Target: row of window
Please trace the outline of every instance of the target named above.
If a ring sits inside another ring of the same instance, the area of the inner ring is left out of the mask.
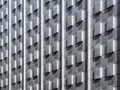
[[[94,5],[94,14],[97,14],[103,11],[104,4],[103,0],[97,0]],[[109,8],[115,5],[116,4],[116,0],[107,0],[107,2],[105,6],[107,7],[105,8]]]
[[[14,54],[18,52],[21,52],[23,47],[22,44],[23,43],[18,43],[17,47],[16,45],[13,45],[12,48],[12,54]]]
[[[36,17],[32,20],[34,21],[29,21],[27,24],[27,31],[33,30],[35,28],[39,26],[39,17]]]
[[[5,7],[1,13],[0,14],[0,19],[2,19],[4,17],[8,16],[8,7]]]
[[[8,21],[7,21],[2,25],[0,25],[0,30],[1,34],[4,30],[8,30]]]
[[[0,29],[0,38],[4,37],[2,38],[6,39],[4,38],[8,35],[8,31],[3,29],[4,28],[2,24],[0,27],[1,31]]]
[[[16,0],[12,2],[13,4],[12,3],[12,8],[14,11],[17,7],[18,5],[18,9],[22,4],[22,0],[16,1],[18,0]]]
[[[30,62],[35,61],[39,59],[39,51],[38,50],[34,51],[33,55],[32,53],[30,53],[28,54],[27,59],[27,63],[32,63]]]
[[[29,5],[26,10],[27,10],[27,15],[33,14],[32,13],[37,11],[39,8],[39,1],[35,1],[33,4],[33,7],[30,3]]]
[[[75,58],[75,55],[73,55],[67,56],[66,65],[66,67],[70,67],[74,65],[74,63],[78,64],[82,64],[85,60],[85,53],[81,51],[82,52],[79,52],[76,56]]]
[[[106,54],[110,54],[115,52],[116,48],[116,45],[115,40],[111,40],[113,39],[107,41],[106,50]],[[97,44],[94,49],[94,56],[95,58],[100,57],[103,55],[103,50],[104,52],[102,44]]]
[[[107,77],[111,77],[115,75],[116,73],[116,65],[114,64],[108,64],[106,68],[105,76]],[[94,79],[97,80],[101,80],[99,79],[103,78],[103,71],[104,71],[103,67],[98,67],[100,68],[95,68],[94,73]]]
[[[3,59],[8,57],[8,50],[6,49],[2,52],[0,52],[0,60],[4,60]]]
[[[81,73],[77,73],[76,75],[68,75],[66,78],[66,85],[68,86],[72,86],[75,82],[77,84],[81,84],[85,81],[84,72],[79,72]]]
[[[49,27],[46,28],[44,32],[44,36],[46,40],[47,39],[52,35],[55,35],[59,33],[60,29],[60,27],[59,23],[55,23],[53,26],[53,28]]]
[[[22,27],[19,27],[19,30],[15,31],[17,30],[13,31],[12,32],[12,39],[14,40],[18,37],[22,36]]]
[[[75,23],[75,19],[76,21],[76,23],[80,23],[84,21],[85,17],[84,10],[80,10],[77,12],[76,19],[74,15],[71,15],[67,17],[66,24],[67,29],[68,28],[72,27]]]
[[[12,25],[18,24],[16,23],[18,22],[19,23],[22,19],[22,12],[18,12],[20,13],[16,16],[14,15],[12,18]]]
[[[107,64],[106,74],[105,72],[106,76],[107,77],[111,77],[115,75],[116,73],[116,69],[114,68],[116,68],[115,64],[109,64],[108,66]],[[101,80],[99,79],[103,78],[103,68],[101,67],[99,68],[95,68],[94,72],[93,76],[94,74],[94,80]],[[75,81],[75,76],[74,75],[68,75],[66,79],[66,85],[69,86],[73,85]],[[76,81],[76,83],[83,83],[84,81],[84,72],[80,72],[82,73],[78,73],[76,76],[77,76]]]
[[[60,11],[59,10],[59,5],[56,5],[53,9],[53,11],[49,10],[48,9],[45,13],[45,21],[47,21],[51,19],[53,15],[53,17],[54,17],[58,15]]]
[[[33,79],[39,76],[39,67],[35,67],[37,68],[29,69],[28,68],[27,72],[26,76],[27,74],[27,80],[29,80],[33,78]]]
[[[59,64],[60,64],[59,60],[55,60],[57,61],[52,61],[54,62],[50,63],[45,64],[45,73],[47,74],[53,71],[54,72],[58,70],[59,70],[60,66]]]
[[[116,27],[116,18],[113,16],[112,16],[108,18],[106,24],[106,31],[110,31],[115,29]],[[103,31],[102,32],[103,28],[103,23],[101,22],[99,22],[95,24],[94,29],[94,36],[101,35]]]
[[[84,62],[84,56],[85,58],[84,52],[79,52],[81,53],[78,53],[76,57],[74,55],[68,56],[66,62],[66,66],[69,67],[73,65],[74,65],[76,59],[76,64],[82,64],[80,63]],[[54,61],[53,64],[49,63],[48,62],[45,66],[45,73],[50,73],[53,69],[53,71],[57,71],[59,68],[59,61]]]
[[[8,78],[3,78],[5,79],[1,79],[0,82],[0,88],[8,86]]]
[[[14,85],[21,82],[23,78],[22,73],[18,73],[17,75],[13,75],[12,78],[12,84]]]
[[[6,44],[8,44],[8,36],[7,35],[3,38],[5,39],[0,39],[0,47],[2,47]]]
[[[60,80],[57,78],[52,81],[46,81],[45,84],[45,90],[50,90],[57,89],[61,86],[59,86],[60,84]]]
[[[49,45],[46,45],[45,48],[45,56],[48,56],[52,53],[57,53],[59,51],[60,47],[60,46],[59,42],[55,42],[54,44],[53,42],[53,46]]]
[[[14,60],[12,63],[12,69],[16,69],[17,67],[21,67],[22,65],[22,61],[23,63],[22,58],[18,58],[18,60]]]
[[[8,14],[8,8],[6,6],[3,10],[3,11],[0,12],[0,20],[4,18],[6,18],[6,17]]]
[[[27,86],[27,90],[40,90],[39,87],[39,85],[37,84],[32,85],[34,86],[31,85]]]
[[[39,43],[39,34],[35,34],[34,37],[28,37],[27,40],[27,44],[26,42],[27,47],[31,47],[34,43],[35,44]]]
[[[73,7],[75,4],[75,1],[77,2],[76,3],[78,3],[84,1],[82,0],[78,0],[73,1],[75,0],[67,0],[66,3],[66,7],[69,8]]]
[[[85,39],[84,31],[81,31],[77,33],[76,37],[73,35],[67,37],[66,43],[66,47],[70,47],[74,45],[76,43],[77,44],[78,43],[82,43]]]
[[[0,75],[2,75],[4,73],[8,72],[8,64],[6,63],[2,63],[4,64],[0,66]]]
[[[0,6],[4,5],[2,4],[6,5],[7,4],[7,0],[0,0]]]

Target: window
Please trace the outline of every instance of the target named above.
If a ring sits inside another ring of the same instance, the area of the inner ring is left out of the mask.
[[[94,31],[94,36],[101,35],[102,33],[103,27],[103,23],[99,22],[95,24]]]
[[[115,40],[110,39],[112,40],[107,41],[107,50],[106,53],[108,54],[116,52],[115,51],[116,46],[115,45]]]
[[[116,0],[107,0],[107,8],[114,6],[116,2]]]
[[[48,44],[45,48],[45,55],[47,56],[51,54],[51,46],[49,45]]]
[[[79,10],[77,13],[77,23],[82,22],[83,21],[85,17],[84,14],[84,10]]]
[[[84,81],[84,72],[80,72],[82,73],[78,73],[76,76],[76,82],[77,84],[85,82]]]
[[[58,79],[54,79],[53,82],[53,89],[58,89],[59,87],[59,79],[57,78]]]
[[[74,84],[74,75],[68,75],[66,81],[66,85],[69,86],[70,86]]]
[[[53,35],[54,35],[58,33],[60,28],[60,27],[59,23],[55,23],[53,26],[53,33],[52,31]]]
[[[45,73],[50,73],[52,68],[51,65],[51,63],[47,63],[45,66]]]
[[[56,5],[53,9],[53,17],[59,14],[59,5]]]
[[[51,90],[52,89],[52,85],[51,81],[46,81],[45,86],[45,90]]]
[[[69,8],[73,6],[74,5],[74,1],[72,0],[67,0],[67,8]]]
[[[115,64],[111,64],[107,65],[107,77],[112,76],[113,76],[117,73],[116,72],[115,66],[116,68]]]
[[[102,77],[102,67],[98,68],[95,68],[94,75],[94,79],[101,79]]]
[[[52,49],[53,53],[60,51],[59,50],[59,42],[55,42],[53,45],[53,51]]]
[[[60,63],[59,62],[57,59],[55,62],[54,60],[52,67],[53,65],[52,69],[53,71],[57,71],[59,68]]]
[[[84,35],[85,37],[84,32],[85,31],[81,31],[77,33],[76,43],[81,43],[84,39]]]
[[[107,31],[114,30],[115,29],[116,21],[114,16],[112,16],[108,18],[107,21]]]
[[[66,66],[68,67],[73,65],[75,60],[73,59],[75,59],[74,55],[69,56],[67,57]]]
[[[72,34],[70,37],[69,35],[66,41],[67,47],[73,46],[74,44],[74,36]]]
[[[101,44],[97,44],[95,47],[94,52],[94,56],[95,58],[103,56],[102,55],[102,51],[103,53],[102,46]]]
[[[83,51],[81,51],[81,52],[77,54],[76,63],[78,64],[83,62],[84,60],[84,58],[85,56]]]
[[[67,28],[69,28],[73,26],[74,24],[74,16],[72,15],[70,16],[68,16],[67,19]]]
[[[97,0],[95,3],[94,10],[94,14],[100,13],[103,9],[103,4],[102,0]]]
[[[46,39],[50,37],[52,32],[51,33],[51,28],[49,27],[47,27],[44,33],[45,33],[45,37]]]

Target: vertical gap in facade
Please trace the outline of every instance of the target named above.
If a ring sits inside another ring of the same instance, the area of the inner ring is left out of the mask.
[[[8,13],[8,38],[9,36],[8,41],[8,49],[9,53],[8,58],[9,72],[9,77],[8,75],[9,79],[9,90],[11,90],[11,0],[8,0],[8,10],[9,8]]]
[[[91,73],[90,75],[91,69],[91,64],[90,66],[91,62],[90,63],[91,59],[90,61],[91,57],[91,9],[92,7],[91,6],[92,0],[87,0],[87,53],[88,51],[87,55],[88,53],[87,60],[87,90],[91,90],[91,85],[90,84],[91,80],[90,76],[91,78]]]
[[[61,87],[62,89],[60,90],[64,90],[64,61],[65,49],[64,45],[66,44],[64,44],[65,34],[64,36],[65,32],[65,7],[64,3],[65,5],[65,0],[61,0],[61,36],[62,34],[61,39],[62,37],[61,42],[61,48],[62,46],[61,51]]]
[[[88,46],[87,48],[88,42],[88,37],[87,39],[88,35],[88,29],[87,31],[88,23],[88,7],[87,6],[88,0],[85,0],[85,18],[86,16],[85,22],[85,26],[86,30],[85,35],[86,39],[85,46],[86,51],[84,52],[86,52],[85,56],[86,54],[85,61],[85,74],[86,72],[85,77],[85,90],[88,90],[88,74],[87,76],[88,70],[88,65],[87,67],[88,61]]]
[[[41,63],[40,64],[41,68],[39,69],[41,69],[40,72],[41,70],[40,79],[41,77],[40,82],[40,90],[44,90],[44,83],[43,85],[44,78],[43,80],[44,76],[44,71],[43,66],[44,62],[43,64],[44,60],[44,53],[43,55],[44,49],[43,50],[44,46],[44,42],[43,39],[44,41],[43,34],[44,29],[43,31],[44,27],[44,13],[43,15],[44,11],[44,0],[40,0],[40,40],[41,38],[40,42],[41,40],[40,45],[40,51],[41,49],[40,54],[40,59]]]
[[[23,2],[23,15],[22,13],[23,17],[23,90],[26,90],[26,0],[21,1]]]
[[[41,75],[40,77],[41,73],[41,60],[42,59],[38,59],[39,67],[38,65],[39,69],[39,80],[38,82],[39,86],[39,90],[41,86]],[[40,16],[40,0],[39,2],[39,6],[38,10],[39,22],[38,30],[39,34],[39,38],[41,38],[40,35],[41,37],[40,32],[41,34],[40,29],[41,31],[40,26],[40,19],[41,21]],[[38,44],[39,52],[39,58],[41,57],[40,52],[41,54],[41,47],[40,49],[41,44],[41,40],[40,39]]]

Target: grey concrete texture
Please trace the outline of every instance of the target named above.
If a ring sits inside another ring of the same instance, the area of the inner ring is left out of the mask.
[[[0,90],[120,90],[120,72],[119,68],[120,60],[120,46],[120,32],[119,28],[120,16],[119,10],[120,4],[119,0],[0,0]]]

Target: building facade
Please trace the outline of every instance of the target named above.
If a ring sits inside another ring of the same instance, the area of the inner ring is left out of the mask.
[[[120,50],[120,46],[119,48],[120,40],[119,22],[120,18],[120,1],[118,0],[0,0],[0,90],[120,90],[120,72],[119,68],[120,64]]]

